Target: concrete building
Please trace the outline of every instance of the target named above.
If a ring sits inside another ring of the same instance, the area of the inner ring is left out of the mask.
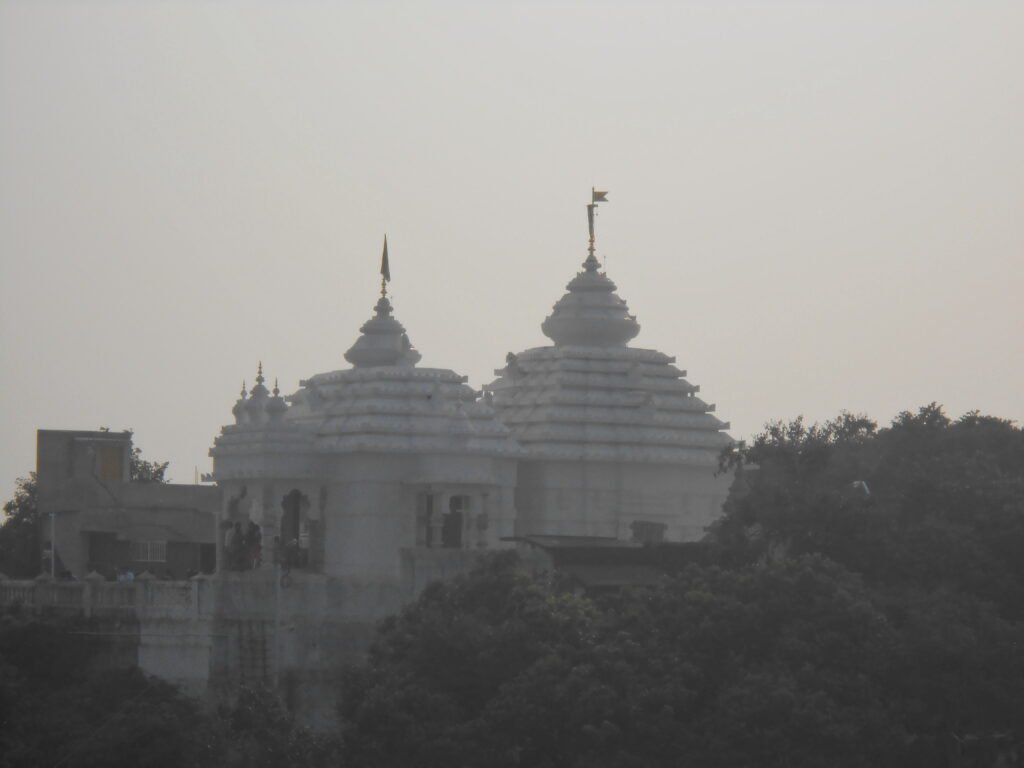
[[[111,578],[118,569],[138,574],[147,571],[161,577],[182,579],[200,572],[212,573],[215,568],[215,529],[220,492],[214,487],[131,481],[132,434],[127,432],[38,430],[37,437],[37,483],[38,507],[43,523],[41,531],[44,570],[52,575],[82,578],[92,571]]]

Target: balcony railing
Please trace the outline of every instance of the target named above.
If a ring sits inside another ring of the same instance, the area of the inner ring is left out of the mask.
[[[186,619],[212,615],[213,602],[210,583],[205,579],[194,579],[187,581],[163,581],[142,578],[131,583],[108,582],[88,579],[68,582],[39,579],[34,581],[0,580],[0,608],[7,610],[21,610],[35,614],[101,616],[132,615],[139,617],[153,617]]]

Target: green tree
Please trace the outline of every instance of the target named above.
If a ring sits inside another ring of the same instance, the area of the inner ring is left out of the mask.
[[[552,649],[567,649],[584,642],[593,610],[589,601],[557,588],[551,579],[529,579],[515,572],[512,557],[498,557],[470,577],[460,577],[449,583],[433,583],[411,607],[383,623],[365,665],[351,669],[346,676],[341,710],[347,758],[359,766],[442,766],[483,763],[480,751],[488,740],[467,731],[504,686],[552,654]]]
[[[908,756],[906,730],[891,715],[884,682],[899,639],[858,578],[819,556],[733,570],[692,566],[656,588],[637,589],[611,596],[587,598],[557,579],[524,577],[507,563],[496,563],[470,577],[432,586],[417,603],[383,626],[365,667],[350,671],[343,687],[341,715],[347,758],[364,766],[608,766],[711,766],[898,766]]]
[[[142,459],[141,451],[137,446],[133,446],[130,461],[130,471],[129,475],[132,482],[151,482],[166,483],[165,474],[170,462],[153,462]]]
[[[63,620],[46,623],[5,617],[0,627],[0,762],[5,768],[60,766],[67,768],[165,766],[215,766],[222,747],[216,724],[204,716],[197,702],[186,698],[171,685],[144,675],[136,669],[113,669],[96,667],[98,627],[84,620]]]
[[[750,445],[735,449],[722,457],[726,465],[753,467],[745,472],[742,490],[728,501],[726,514],[712,532],[722,547],[742,561],[817,552],[826,555],[879,586],[958,589],[993,603],[1016,618],[1024,617],[1024,507],[1024,431],[1005,420],[970,413],[951,421],[935,403],[898,415],[889,428],[877,430],[869,419],[845,414],[835,421],[808,427],[801,420],[770,424]]]
[[[105,658],[103,643],[110,641],[101,626],[84,619],[28,620],[7,616],[0,618],[0,767],[5,768],[34,768],[39,765],[66,768],[127,768],[175,766],[194,768],[315,768],[341,765],[336,739],[297,727],[277,698],[266,692],[242,689],[234,700],[213,713],[171,685],[133,669],[111,668]]]
[[[17,479],[14,497],[3,505],[4,519],[0,527],[0,573],[12,578],[32,578],[40,572],[40,537],[37,507],[37,491],[36,472],[31,472],[29,476]]]
[[[156,462],[143,459],[141,450],[137,445],[133,445],[130,458],[129,469],[129,477],[132,482],[153,482],[162,483],[167,482],[165,475],[170,462]],[[128,434],[134,434],[130,429]]]
[[[221,707],[218,716],[225,742],[225,755],[219,768],[315,768],[322,765],[337,768],[341,765],[340,744],[335,734],[317,733],[296,725],[292,716],[287,712],[279,698],[268,690],[244,687],[239,689],[231,705]]]

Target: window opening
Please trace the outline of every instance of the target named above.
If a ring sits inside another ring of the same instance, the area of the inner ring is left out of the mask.
[[[283,549],[282,564],[287,568],[307,568],[309,564],[310,536],[308,521],[304,513],[309,504],[308,500],[301,492],[296,489],[287,494],[281,502],[282,512],[280,527],[280,544]]]
[[[166,541],[133,541],[131,544],[131,552],[132,560],[136,562],[166,562]]]
[[[630,524],[632,535],[632,541],[645,544],[663,543],[667,525],[661,523],[657,523],[646,521],[636,521]]]

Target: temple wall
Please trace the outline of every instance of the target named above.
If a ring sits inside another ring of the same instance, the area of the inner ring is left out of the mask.
[[[193,578],[187,581],[162,581],[147,578],[125,583],[99,581],[0,580],[0,608],[40,616],[80,616],[97,618],[118,629],[103,633],[97,641],[108,644],[123,660],[127,648],[132,662],[145,672],[174,683],[191,695],[216,699],[231,695],[241,684],[274,687],[303,722],[314,725],[330,723],[334,716],[334,698],[343,667],[363,660],[380,620],[399,611],[435,579],[454,577],[475,567],[487,550],[431,550],[404,548],[397,555],[396,579],[389,581],[342,579],[301,572],[284,573],[271,569]]]
[[[369,478],[330,485],[325,513],[327,520],[324,570],[329,574],[369,581],[397,582],[399,578],[399,563],[396,557],[396,546],[411,541],[415,514],[415,490],[392,481],[386,481]]]
[[[517,535],[599,536],[628,540],[635,537],[634,524],[664,526],[663,540],[677,542],[699,540],[704,534],[705,528],[719,516],[732,478],[726,475],[715,476],[712,470],[686,466],[630,463],[531,460],[520,462],[515,500],[518,512]]]
[[[457,453],[417,454],[405,453],[385,454],[368,452],[361,454],[347,453],[322,457],[311,476],[221,480],[222,500],[218,530],[218,559],[222,571],[232,569],[225,549],[229,530],[237,522],[243,532],[252,521],[262,529],[262,567],[267,570],[274,565],[274,537],[281,536],[280,548],[288,544],[282,529],[285,500],[290,493],[300,494],[302,529],[303,569],[359,583],[384,583],[399,587],[403,582],[399,549],[422,545],[421,518],[423,495],[431,496],[439,518],[455,495],[467,500],[463,549],[497,548],[509,545],[501,540],[514,534],[516,459]]]

